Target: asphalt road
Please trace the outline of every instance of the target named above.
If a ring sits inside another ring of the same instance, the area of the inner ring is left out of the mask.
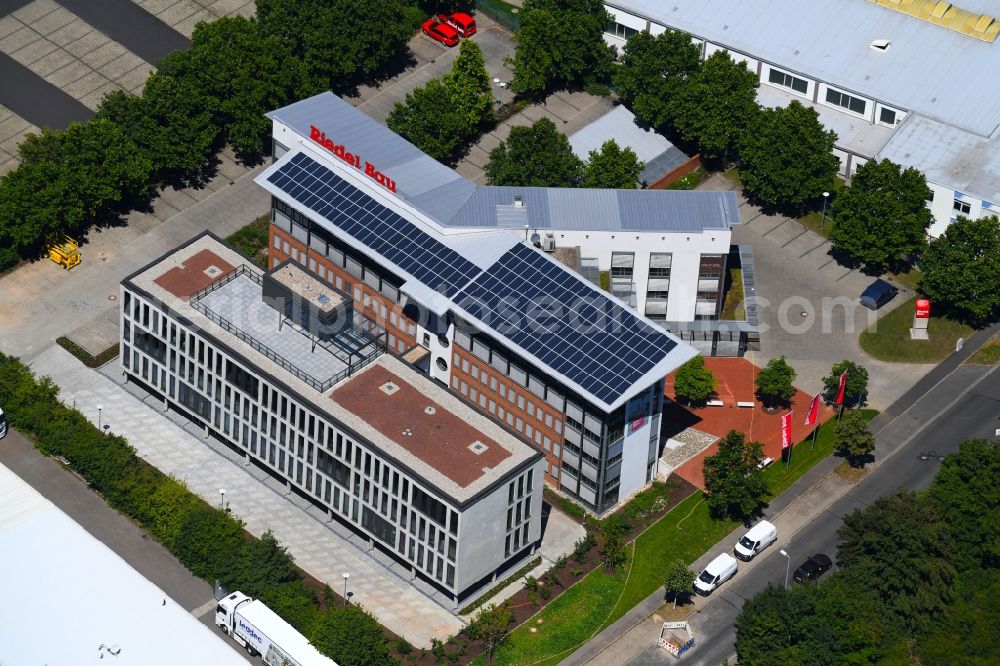
[[[912,408],[920,411],[934,404],[944,411],[928,419],[914,437],[894,451],[886,462],[878,466],[841,498],[833,502],[818,519],[792,535],[780,533],[778,542],[758,557],[763,558],[751,572],[744,576],[738,575],[717,591],[718,598],[699,611],[701,625],[719,626],[717,633],[696,636],[696,647],[679,662],[691,666],[717,666],[734,655],[735,634],[733,625],[743,602],[771,584],[784,585],[787,561],[778,551],[783,547],[790,554],[792,571],[811,554],[823,552],[835,559],[838,531],[844,516],[859,508],[864,508],[878,498],[900,487],[915,490],[927,488],[939,468],[940,457],[956,452],[960,441],[971,438],[993,438],[1000,425],[1000,366],[996,366],[969,391],[968,380],[975,381],[971,369],[963,368],[939,385]],[[668,663],[669,657],[660,648],[650,648],[630,663],[639,666]],[[880,438],[900,436],[891,426],[882,431]],[[949,407],[945,407],[956,398],[961,398]]]
[[[73,97],[36,74],[4,53],[0,53],[0,99],[0,103],[24,119],[39,127],[47,126],[59,129],[65,129],[71,121],[85,121],[95,114]]]
[[[60,5],[82,19],[87,23],[148,62],[155,65],[160,58],[174,51],[187,48],[190,41],[158,18],[130,0],[56,0]]]

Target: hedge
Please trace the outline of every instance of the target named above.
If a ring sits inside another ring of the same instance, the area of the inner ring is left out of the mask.
[[[210,582],[217,580],[228,589],[237,589],[261,599],[311,640],[318,648],[342,666],[397,663],[388,653],[388,640],[373,617],[355,604],[345,609],[330,603],[333,593],[328,591],[325,607],[305,583],[286,549],[268,531],[259,540],[246,533],[243,522],[192,493],[182,482],[165,475],[141,460],[132,446],[121,436],[102,433],[78,411],[60,402],[57,388],[48,377],[38,378],[20,360],[0,353],[0,400],[10,424],[33,438],[39,451],[65,459],[109,505],[133,519],[177,557],[192,573]],[[344,626],[354,627],[353,641],[331,641],[327,634],[333,630],[342,635]]]

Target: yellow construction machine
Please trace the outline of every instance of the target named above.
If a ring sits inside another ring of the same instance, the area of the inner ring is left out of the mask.
[[[64,269],[70,269],[81,263],[81,255],[79,251],[79,243],[73,239],[66,235],[53,235],[48,238],[47,249],[50,259],[59,265]]]

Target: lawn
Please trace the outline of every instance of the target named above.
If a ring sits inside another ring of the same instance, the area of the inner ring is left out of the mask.
[[[693,190],[704,180],[708,178],[710,174],[704,168],[699,168],[694,171],[669,184],[665,189],[670,190]]]
[[[917,287],[922,275],[921,271],[918,268],[911,266],[907,270],[896,273],[891,273],[892,278],[897,282],[917,293]]]
[[[270,214],[258,218],[226,238],[227,242],[252,259],[256,264],[267,269],[268,229],[270,221]]]
[[[970,357],[967,363],[971,364],[986,365],[992,365],[1000,362],[1000,336],[994,336]]]
[[[738,522],[712,520],[701,492],[695,492],[636,538],[627,565],[610,577],[598,567],[541,610],[535,617],[513,631],[504,646],[497,651],[495,663],[515,665],[555,665],[601,630],[620,618],[629,610],[662,586],[662,573],[667,563],[679,558],[689,564],[703,555],[710,547],[740,526]],[[808,438],[794,448],[790,467],[776,461],[764,473],[772,498],[784,491],[818,462],[832,453],[834,424],[832,419],[820,427],[814,449]],[[878,413],[873,410],[863,410],[870,420]],[[481,656],[473,664],[485,664]]]
[[[731,268],[729,271],[729,279],[727,283],[727,289],[720,319],[726,321],[743,321],[746,319],[744,291],[743,287],[742,268]]]
[[[942,317],[931,316],[928,326],[930,340],[910,340],[909,330],[912,325],[915,299],[911,298],[881,318],[870,328],[860,334],[859,343],[863,350],[872,357],[880,361],[907,363],[938,363],[955,350],[956,342],[960,338],[966,339],[975,331],[971,327]]]
[[[798,222],[808,229],[809,229],[827,239],[832,225],[832,223],[828,213],[825,218],[821,212],[813,211],[799,218]]]

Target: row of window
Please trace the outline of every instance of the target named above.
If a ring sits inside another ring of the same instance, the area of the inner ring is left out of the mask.
[[[240,391],[212,375],[214,366],[223,367],[223,355],[182,329],[177,337],[175,323],[169,322],[172,341],[170,356],[184,377],[196,379],[189,386],[145,355],[123,343],[123,364],[193,412],[261,460],[266,462],[298,485],[335,508],[383,542],[395,547],[430,576],[451,586],[454,581],[454,563],[457,547],[458,514],[378,459],[266,384],[260,387],[261,398],[241,394],[252,376],[225,358],[228,375],[241,385]],[[176,344],[189,345],[194,357],[176,353]],[[313,468],[314,440],[318,442],[315,473]],[[141,330],[143,341],[156,336]],[[399,540],[396,544],[396,525],[400,527]],[[403,532],[412,532],[408,544]]]

